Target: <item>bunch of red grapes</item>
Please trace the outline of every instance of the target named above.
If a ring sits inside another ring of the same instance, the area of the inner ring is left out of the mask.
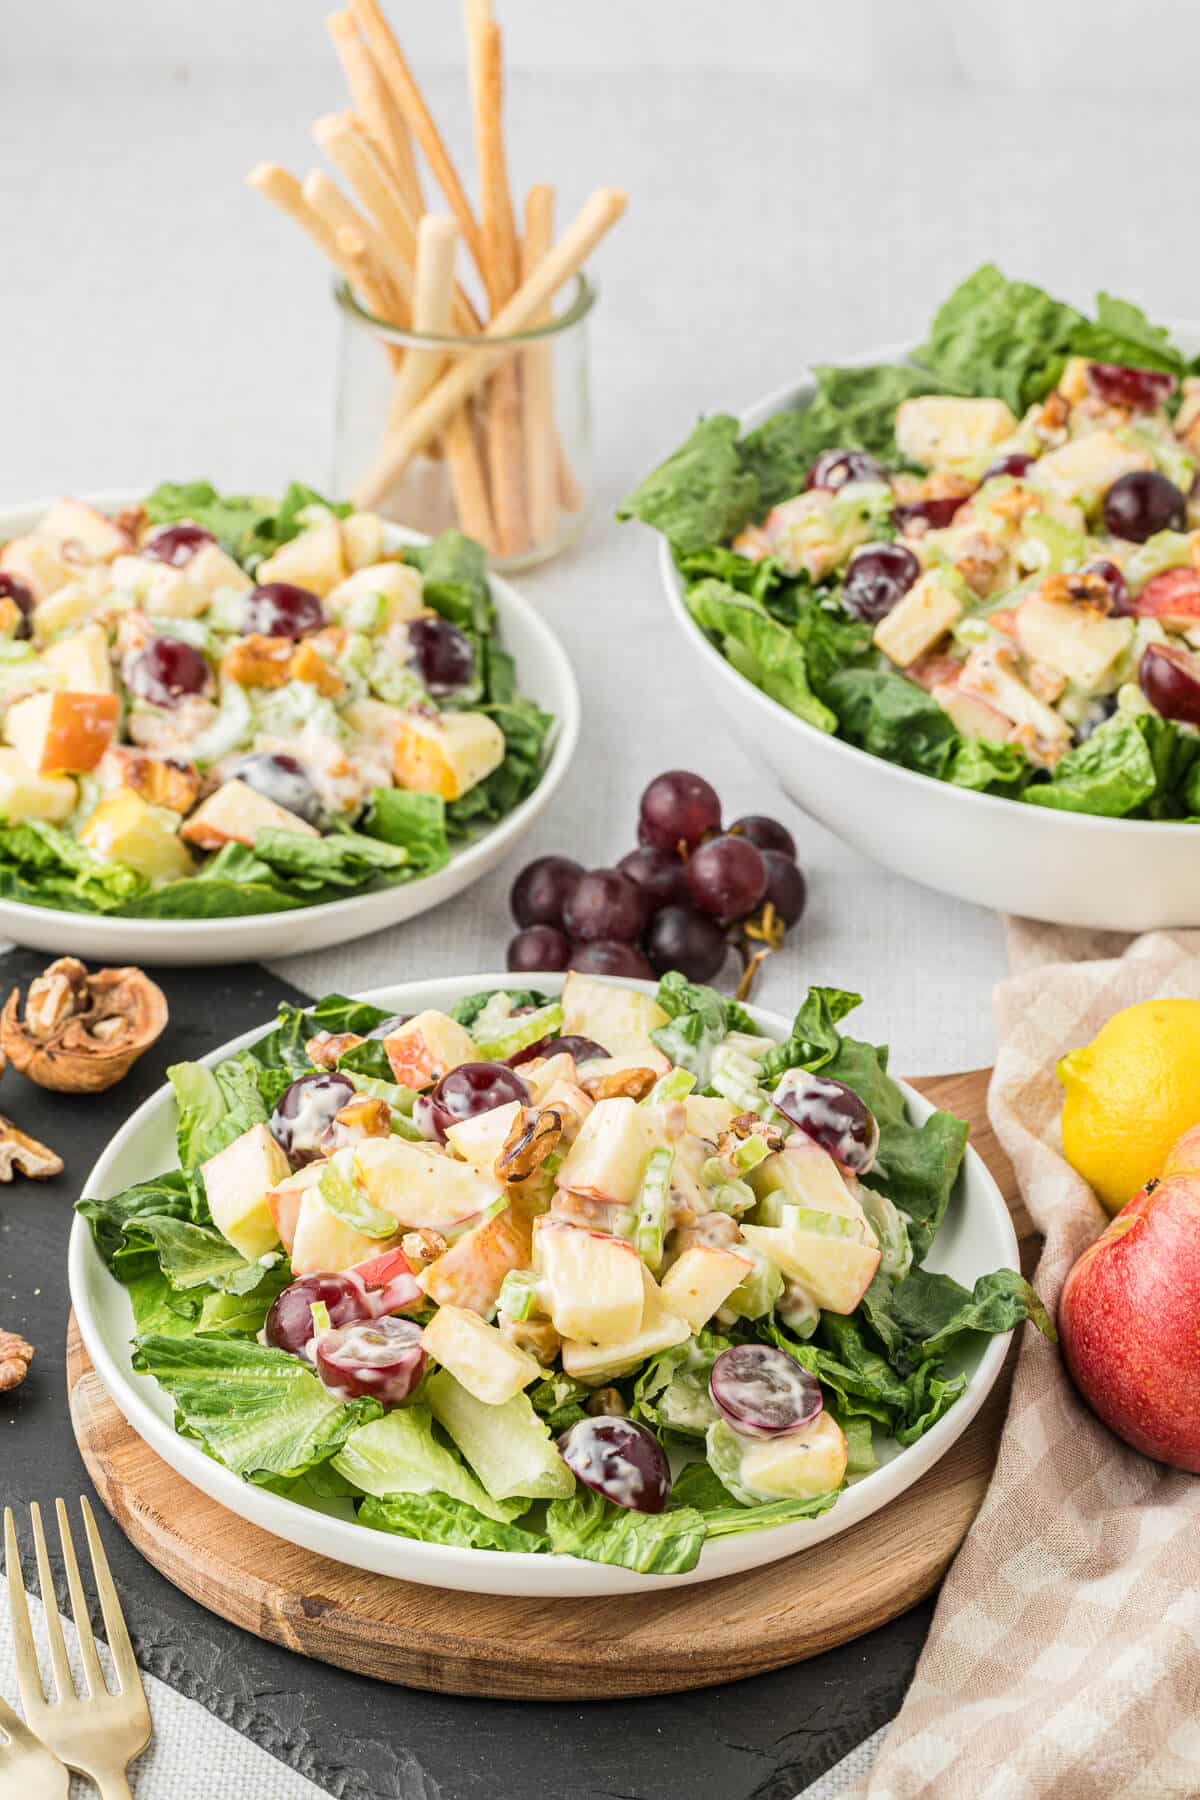
[[[797,865],[795,840],[781,823],[761,815],[745,815],[723,830],[719,798],[711,785],[697,774],[675,769],[656,776],[641,797],[637,845],[613,867],[588,870],[561,854],[540,857],[521,871],[511,889],[510,908],[519,930],[508,946],[507,965],[511,971],[566,970],[647,980],[676,968],[693,981],[708,982],[719,974],[732,948],[741,956],[743,997],[763,956],[780,946],[785,931],[797,923],[805,909],[806,883]]]

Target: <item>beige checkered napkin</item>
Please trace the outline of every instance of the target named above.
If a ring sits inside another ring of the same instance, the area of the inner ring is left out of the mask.
[[[912,1687],[859,1797],[871,1800],[1134,1800],[1200,1796],[1200,1478],[1164,1468],[1124,1447],[1082,1407],[1065,1377],[1057,1353],[1038,1333],[1025,1331],[994,1480],[945,1584]],[[1053,1310],[1069,1266],[1104,1223],[1097,1201],[1061,1157],[1055,1062],[1068,1049],[1089,1040],[1113,1010],[1150,997],[1200,997],[1200,933],[1146,935],[1109,960],[1045,964],[1040,958],[1065,946],[1062,937],[1022,923],[1015,928],[1018,973],[996,990],[1000,1049],[990,1095],[991,1116],[1046,1245],[1035,1283]],[[1065,948],[1082,948],[1073,933]]]

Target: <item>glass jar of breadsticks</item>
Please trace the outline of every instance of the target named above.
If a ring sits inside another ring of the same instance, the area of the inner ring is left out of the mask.
[[[590,482],[591,424],[587,330],[596,290],[581,273],[562,290],[558,305],[525,331],[499,336],[397,328],[372,311],[348,280],[337,281],[334,291],[341,318],[333,489],[409,527],[431,534],[455,526],[483,544],[493,566],[503,570],[530,567],[552,556],[579,535],[585,519]],[[450,375],[469,390],[445,422],[428,403]],[[435,429],[422,427],[422,404]]]

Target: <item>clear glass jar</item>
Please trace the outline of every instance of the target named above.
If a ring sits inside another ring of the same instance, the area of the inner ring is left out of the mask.
[[[393,520],[431,534],[455,525],[483,543],[494,568],[512,570],[531,566],[552,556],[581,532],[590,496],[591,422],[587,321],[597,295],[583,275],[575,277],[564,309],[538,328],[501,338],[440,336],[396,329],[370,314],[345,280],[334,284],[341,325],[332,487],[339,497],[356,498]],[[430,373],[435,384],[454,368],[482,362],[487,374],[437,437],[414,453],[400,474],[377,493],[372,487],[373,472],[386,466],[388,444],[409,416],[430,397]]]

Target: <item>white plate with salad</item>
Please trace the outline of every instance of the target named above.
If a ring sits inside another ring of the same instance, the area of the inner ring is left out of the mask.
[[[1135,305],[1101,294],[1090,317],[989,266],[977,271],[939,308],[926,343],[888,346],[790,383],[740,417],[711,417],[632,494],[624,509],[662,532],[661,572],[672,609],[735,736],[768,763],[790,796],[850,843],[914,879],[976,903],[1059,922],[1131,931],[1197,922],[1195,825],[1200,821],[1200,388],[1197,328],[1153,326]]]
[[[0,511],[0,932],[39,948],[125,962],[225,962],[326,946],[421,913],[459,892],[499,862],[549,802],[572,757],[579,728],[579,697],[568,661],[550,630],[511,586],[487,574],[481,549],[456,531],[432,541],[293,484],[278,498],[226,495],[196,481],[83,501],[68,499]]]
[[[88,1179],[70,1243],[70,1288],[85,1346],[119,1408],[152,1448],[197,1488],[266,1530],[354,1566],[446,1588],[547,1597],[632,1592],[726,1576],[822,1542],[887,1504],[934,1464],[975,1415],[1001,1368],[1009,1332],[1026,1317],[1050,1325],[1017,1265],[1017,1241],[1002,1197],[959,1122],[886,1074],[886,1053],[839,1028],[858,996],[814,988],[791,1023],[670,975],[655,987],[568,974],[519,990],[502,975],[392,985],[355,1000],[333,995],[186,1065],[125,1124]]]

